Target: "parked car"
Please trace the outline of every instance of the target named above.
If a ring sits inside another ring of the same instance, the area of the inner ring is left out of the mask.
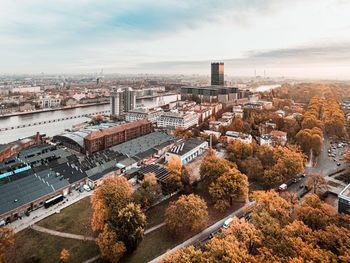
[[[306,177],[306,174],[304,173],[300,176],[302,177]]]
[[[342,165],[338,162],[337,165],[338,166]]]
[[[297,181],[297,179],[293,179],[293,183],[296,183]]]
[[[300,183],[299,188],[303,188],[304,186],[305,185],[301,184]]]
[[[279,187],[279,191],[282,192],[287,190],[287,184],[283,183],[285,184],[280,185]]]
[[[333,160],[335,163],[337,161],[334,157]]]
[[[224,222],[224,223],[223,227],[226,228],[230,227],[229,226],[229,223],[233,221],[233,220],[234,219],[230,218],[228,219]]]

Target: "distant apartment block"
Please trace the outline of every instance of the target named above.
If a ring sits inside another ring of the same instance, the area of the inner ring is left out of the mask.
[[[168,112],[160,116],[157,122],[157,127],[162,128],[171,129],[175,129],[180,126],[186,129],[193,126],[198,125],[198,114],[193,112],[194,113],[187,113],[183,115],[179,114],[181,113]]]
[[[24,85],[16,87],[11,90],[13,94],[14,93],[35,93],[40,92],[40,86],[33,86],[27,85]]]
[[[125,120],[129,122],[135,121],[143,119],[146,119],[153,123],[157,123],[157,121],[162,114],[164,113],[163,110],[160,109],[150,110],[143,108],[138,108],[128,112],[126,115],[126,119]]]
[[[92,132],[84,138],[84,149],[86,153],[90,154],[106,149],[110,147],[130,140],[147,134],[152,132],[152,123],[145,119],[141,120],[116,126]]]
[[[135,92],[132,88],[128,87],[126,88],[119,88],[115,90],[111,93],[110,101],[111,109],[111,115],[114,116],[119,116],[124,113],[133,110],[136,106],[136,99]]]
[[[250,144],[252,141],[252,136],[250,134],[240,133],[242,132],[227,131],[225,135],[226,135],[227,142],[230,142],[232,140],[239,140],[245,143]]]

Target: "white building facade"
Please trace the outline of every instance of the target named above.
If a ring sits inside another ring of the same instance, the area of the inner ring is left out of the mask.
[[[174,129],[175,129],[180,126],[186,129],[195,125],[198,125],[198,114],[193,112],[194,113],[187,113],[183,115],[179,114],[181,113],[168,112],[161,115],[157,121],[157,127],[161,128]]]

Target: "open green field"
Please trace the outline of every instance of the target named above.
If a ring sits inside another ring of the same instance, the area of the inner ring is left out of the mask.
[[[69,260],[66,262],[73,263],[80,263],[100,253],[97,246],[94,241],[82,241],[54,236],[29,229],[25,229],[15,235],[15,246],[9,251],[8,258],[8,262],[15,263],[28,263],[32,262],[49,263],[55,263],[60,262],[60,254],[63,248],[67,249],[70,254]]]
[[[68,249],[71,255],[69,262],[81,262],[94,256],[99,254],[97,245],[91,241],[82,241],[58,237],[28,229],[27,229],[16,234],[16,243],[15,247],[11,253],[11,262],[59,262],[59,256],[62,249],[64,248]],[[37,223],[40,226],[58,231],[89,236],[94,236],[90,223],[93,211],[90,202],[90,197],[87,197],[72,205],[62,210],[59,214],[55,214]],[[133,263],[146,262],[154,258],[181,243],[197,233],[185,233],[180,237],[172,237],[164,226],[144,236],[144,238],[137,249],[130,255],[124,257],[120,262]],[[201,196],[207,203],[209,216],[208,225],[212,224],[223,218],[244,205],[243,202],[238,201],[233,206],[222,213],[217,211],[211,203],[210,198],[203,185],[200,182],[197,187],[193,189],[193,193]],[[147,219],[146,229],[153,227],[164,222],[166,209],[171,201],[175,201],[182,195],[178,194],[161,203],[145,212]],[[40,261],[35,261],[35,259],[40,259]],[[102,263],[102,260],[97,261]]]
[[[61,210],[59,214],[54,214],[44,219],[37,223],[37,225],[57,231],[83,235],[92,236],[93,232],[91,228],[91,220],[93,212],[93,209],[91,208],[90,197],[86,197],[68,207]]]

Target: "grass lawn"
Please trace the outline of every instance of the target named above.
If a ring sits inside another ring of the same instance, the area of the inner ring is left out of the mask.
[[[180,197],[180,194],[176,194],[170,198],[153,207],[152,207],[145,212],[147,224],[146,222],[146,229],[150,228],[156,225],[163,223],[165,219],[165,211],[169,205],[170,202],[175,201]]]
[[[16,246],[15,253],[12,253],[13,260],[9,262],[30,262],[29,259],[32,255],[42,260],[39,262],[58,262],[59,254],[63,248],[69,249],[71,256],[71,262],[80,262],[98,254],[98,248],[94,242],[84,242],[76,240],[57,237],[27,229],[17,234],[16,235]],[[58,231],[77,234],[82,234],[92,236],[93,234],[90,224],[91,218],[93,212],[90,202],[90,197],[87,197],[72,205],[62,210],[59,214],[55,214],[38,222],[38,225]],[[156,257],[186,240],[197,233],[187,233],[180,238],[171,237],[167,231],[166,227],[162,227],[144,236],[145,237],[139,246],[132,254],[125,257],[121,262],[133,263],[146,262]],[[244,201],[237,201],[229,208],[223,212],[218,211],[214,208],[209,196],[203,184],[200,182],[192,192],[202,197],[207,202],[209,215],[208,226],[227,216],[244,205]],[[161,203],[145,212],[147,220],[146,230],[147,229],[164,222],[165,217],[165,211],[171,202],[176,200],[182,195],[178,194]],[[102,263],[102,260],[97,261]]]
[[[89,241],[82,241],[71,239],[54,236],[29,229],[26,229],[15,234],[15,246],[9,251],[8,258],[8,262],[13,262],[24,263],[31,262],[52,263],[60,262],[60,254],[62,249],[64,248],[68,250],[70,254],[69,260],[66,262],[72,263],[77,262],[81,262],[99,254],[99,250],[95,242]]]
[[[162,227],[144,236],[144,238],[136,250],[132,254],[125,257],[120,262],[130,263],[147,262],[153,259],[159,255],[181,243],[182,239],[172,239],[167,231],[166,227]]]
[[[164,226],[144,236],[144,238],[136,250],[132,254],[125,257],[120,262],[131,263],[137,263],[146,262],[153,259],[172,248],[198,233],[199,232],[187,233],[182,238],[175,238],[170,236],[165,226]],[[199,195],[207,202],[209,215],[208,226],[209,226],[227,216],[244,205],[244,203],[239,201],[234,203],[233,206],[222,212],[216,210],[210,200],[209,194],[204,189],[204,187],[200,182],[197,187],[193,192],[198,195]],[[153,222],[154,226],[164,221],[164,214],[169,202],[177,200],[180,195],[175,195],[170,199],[152,208],[145,213],[151,223],[147,225],[147,228],[151,227]]]
[[[90,197],[87,197],[75,203],[66,208],[62,209],[59,214],[54,214],[38,222],[37,225],[48,228],[54,230],[64,232],[84,235],[93,236],[93,232],[91,228],[91,220],[93,212],[93,209],[91,208]]]

